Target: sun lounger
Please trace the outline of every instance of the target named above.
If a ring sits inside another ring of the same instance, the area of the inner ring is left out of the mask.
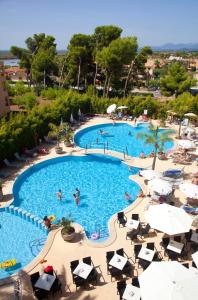
[[[198,214],[198,208],[193,208],[186,205],[182,205],[181,208],[182,208],[187,212],[194,214]]]
[[[38,154],[36,150],[32,149],[33,150],[28,150],[26,147],[23,152],[25,155],[32,157],[34,157],[38,156]]]
[[[19,164],[12,162],[10,162],[6,159],[4,159],[4,162],[7,167],[14,168],[18,168],[21,166]]]
[[[49,139],[47,136],[44,136],[44,141],[48,144],[54,145],[58,142],[57,141]]]
[[[26,162],[29,160],[23,156],[20,156],[18,152],[17,151],[14,155],[17,160],[21,162]]]
[[[8,172],[0,172],[0,178],[6,178],[10,176],[11,174]]]
[[[183,174],[183,169],[169,169],[171,170],[167,170],[163,172],[163,176],[166,177],[178,178],[179,177]]]

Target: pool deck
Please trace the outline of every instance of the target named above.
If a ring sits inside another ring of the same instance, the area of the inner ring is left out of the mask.
[[[117,281],[111,282],[111,276],[107,275],[106,260],[106,252],[112,250],[123,248],[129,257],[132,257],[133,253],[131,242],[125,238],[127,229],[118,227],[115,214],[109,221],[109,228],[111,235],[108,241],[102,244],[92,243],[86,240],[82,227],[75,223],[75,227],[77,233],[76,238],[73,242],[65,242],[62,238],[60,229],[52,230],[42,251],[39,256],[22,271],[23,275],[23,295],[25,300],[34,299],[31,288],[28,275],[37,271],[42,271],[43,267],[49,265],[53,265],[62,283],[63,291],[62,295],[58,294],[53,299],[89,300],[94,299],[102,300],[105,299],[119,299],[116,288]],[[80,289],[76,292],[75,284],[73,284],[70,269],[70,261],[77,259],[81,260],[84,256],[91,256],[95,266],[98,266],[98,272],[101,274],[100,281],[97,286],[86,289]],[[12,202],[12,186],[17,176],[30,166],[24,164],[20,170],[16,172],[9,178],[3,181],[3,193],[5,196],[5,200],[1,205],[6,205]],[[141,221],[145,221],[144,217],[144,213],[149,204],[148,198],[142,198],[138,197],[136,201],[126,208],[125,213],[128,218],[132,213],[139,213]],[[125,163],[131,166],[143,167],[143,168],[151,166],[152,162],[152,158],[141,159],[125,156]],[[182,168],[182,165],[175,164],[168,160],[156,160],[156,171],[163,171],[169,168]],[[0,286],[0,299],[4,300],[13,299],[13,284],[4,285]],[[112,123],[112,120],[100,117],[96,117],[82,125],[79,129],[98,124],[108,123]],[[39,156],[30,163],[34,164],[42,161],[60,156],[55,153],[54,147],[52,147],[49,154],[44,156]],[[78,147],[72,148],[66,148],[64,145],[65,155],[85,155],[85,150]],[[138,242],[155,242],[160,251],[159,243],[164,233],[159,233]],[[198,172],[198,167],[194,161],[191,165],[185,165],[185,172],[187,175],[187,180],[191,178],[190,174]],[[178,207],[185,202],[185,196],[176,188],[174,195],[174,199]],[[129,177],[140,185],[144,193],[148,190],[144,182],[143,178],[136,175]],[[111,151],[108,151],[104,154],[114,156],[124,160],[123,154]],[[103,153],[103,149],[88,149],[87,153]],[[48,261],[44,264],[40,264],[40,260],[44,258]],[[138,275],[141,273],[142,269],[138,269]],[[66,285],[69,286],[70,291],[66,289]],[[133,125],[133,122],[126,122],[128,123]],[[131,282],[131,278],[126,281]]]

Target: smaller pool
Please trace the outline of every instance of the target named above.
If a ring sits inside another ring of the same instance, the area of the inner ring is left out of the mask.
[[[0,279],[7,277],[15,273],[29,263],[38,255],[42,248],[47,238],[47,234],[43,231],[31,223],[19,217],[1,210],[0,213],[0,237],[1,241],[0,252],[0,263],[12,259],[16,259],[17,263],[15,266],[5,269],[0,269]]]
[[[154,150],[153,146],[149,144],[145,145],[144,143],[144,139],[137,139],[137,133],[149,133],[148,124],[140,123],[136,128],[126,123],[116,123],[115,125],[111,124],[102,124],[93,126],[83,129],[76,133],[74,139],[76,144],[83,148],[89,148],[104,149],[104,146],[109,149],[119,152],[131,155],[131,156],[138,157],[143,150],[146,156],[150,154]],[[163,149],[167,150],[173,147],[173,142],[166,142]],[[105,134],[99,134],[100,129],[107,133]],[[163,132],[165,130],[160,128],[159,132]]]

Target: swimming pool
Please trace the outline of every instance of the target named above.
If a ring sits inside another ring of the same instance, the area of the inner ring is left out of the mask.
[[[115,125],[111,124],[102,124],[93,126],[83,129],[76,133],[74,140],[76,144],[83,148],[103,148],[108,146],[108,150],[109,149],[131,155],[131,156],[138,157],[143,150],[146,156],[150,154],[154,148],[152,145],[145,145],[143,139],[137,139],[137,133],[142,132],[148,133],[149,132],[148,128],[148,124],[141,123],[134,127],[126,123],[116,123]],[[173,142],[167,142],[164,146],[165,150],[169,149],[173,147]],[[99,134],[99,130],[102,130],[108,133],[103,135]],[[158,131],[162,132],[165,130],[161,129]]]
[[[0,278],[4,278],[9,276],[15,273],[34,259],[34,257],[38,255],[42,248],[44,244],[47,237],[47,234],[40,229],[29,222],[19,217],[1,210],[0,213],[0,237],[1,241],[0,252],[0,263],[12,259],[16,259],[17,264],[15,266],[4,269],[0,268]]]
[[[85,229],[88,239],[95,232],[100,232],[100,236],[101,240],[108,238],[108,221],[111,216],[117,212],[122,210],[135,200],[140,191],[139,185],[129,179],[130,174],[136,174],[139,170],[134,167],[130,173],[128,167],[121,160],[112,157],[96,154],[98,155],[76,156],[69,156],[61,157],[45,161],[31,167],[18,177],[13,187],[14,201],[14,205],[18,206],[42,218],[46,215],[55,215],[59,220],[63,217],[68,217],[82,225]],[[80,190],[80,205],[77,207],[73,199],[73,194],[77,186]],[[60,188],[62,191],[63,197],[62,201],[57,200],[57,192]],[[131,201],[126,201],[123,194],[126,190],[131,196]]]

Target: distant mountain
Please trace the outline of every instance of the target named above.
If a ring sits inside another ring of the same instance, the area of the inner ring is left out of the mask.
[[[169,43],[165,44],[161,46],[152,46],[152,49],[155,51],[198,51],[198,43],[189,43],[183,44],[185,43],[178,44]]]

